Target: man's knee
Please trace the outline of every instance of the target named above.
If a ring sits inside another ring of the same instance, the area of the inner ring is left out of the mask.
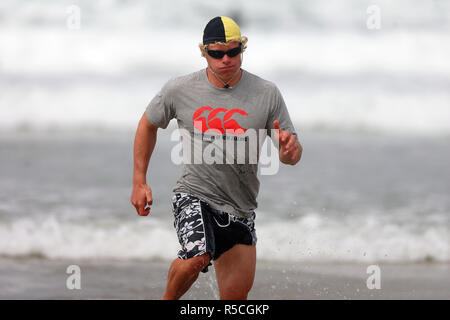
[[[220,295],[222,300],[246,300],[249,292],[252,288],[253,284],[253,277],[246,277],[242,275],[236,276],[231,275],[231,276],[224,278],[226,279],[221,279],[219,286]]]
[[[202,255],[191,258],[185,260],[181,260],[180,267],[180,268],[183,272],[184,273],[190,275],[197,275],[208,265],[210,261],[210,257],[208,253]]]
[[[244,283],[228,283],[223,286],[220,291],[221,299],[224,300],[246,300],[249,292],[250,292],[252,286],[250,284]]]

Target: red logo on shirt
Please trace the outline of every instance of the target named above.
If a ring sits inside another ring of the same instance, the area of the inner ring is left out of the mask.
[[[194,126],[196,129],[204,133],[211,132],[224,134],[225,132],[230,134],[237,135],[244,133],[247,129],[241,127],[236,120],[230,118],[236,113],[238,113],[244,116],[248,115],[246,112],[240,109],[233,109],[229,110],[224,108],[214,108],[207,106],[203,106],[196,110],[192,118]],[[202,114],[206,111],[207,112],[209,111],[207,118]]]

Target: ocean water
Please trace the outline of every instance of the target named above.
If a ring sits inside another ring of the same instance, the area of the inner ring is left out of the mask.
[[[347,1],[338,5],[323,1],[311,3],[295,1],[228,1],[222,4],[203,1],[61,1],[6,1],[0,3],[0,256],[23,258],[64,259],[170,260],[175,257],[178,247],[170,209],[171,191],[182,169],[170,162],[170,152],[175,143],[168,138],[176,123],[161,133],[150,164],[148,178],[155,200],[150,217],[138,217],[130,203],[134,130],[149,101],[169,78],[205,67],[197,47],[205,22],[217,15],[231,15],[240,22],[242,31],[249,39],[243,65],[245,69],[275,82],[283,94],[304,148],[303,160],[295,167],[282,166],[275,176],[262,176],[257,213],[258,259],[270,261],[307,262],[334,262],[450,263],[450,169],[450,41],[450,9],[447,1],[377,1],[381,19],[380,30],[367,29],[368,8],[373,1]],[[80,28],[73,28],[74,12],[79,12]]]
[[[295,167],[281,167],[276,175],[262,176],[256,224],[259,259],[272,261],[309,262],[449,262],[449,219],[450,201],[448,197],[450,178],[447,170],[450,154],[446,139],[414,138],[392,138],[339,134],[305,133],[302,140],[305,150],[301,164]],[[146,259],[169,260],[174,257],[178,249],[170,203],[171,190],[180,174],[181,167],[170,163],[170,151],[175,144],[166,133],[161,134],[150,164],[148,180],[153,192],[154,204],[148,217],[139,217],[129,202],[131,190],[133,132],[91,134],[87,136],[43,134],[37,136],[14,134],[2,138],[0,142],[2,152],[0,210],[0,255],[19,257],[38,257],[52,259]]]

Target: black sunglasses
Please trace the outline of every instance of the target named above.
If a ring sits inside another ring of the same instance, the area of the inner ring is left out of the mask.
[[[242,49],[242,44],[239,44],[239,46],[231,49],[227,51],[217,50],[210,50],[206,48],[206,53],[207,51],[208,55],[216,59],[220,59],[224,57],[225,53],[228,57],[234,57],[241,53]]]

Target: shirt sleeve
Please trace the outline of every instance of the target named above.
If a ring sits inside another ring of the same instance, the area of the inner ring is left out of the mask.
[[[175,110],[172,97],[170,91],[168,82],[156,95],[150,102],[147,107],[145,112],[148,120],[154,125],[161,128],[166,129],[171,119],[175,118]]]
[[[267,132],[270,137],[274,139],[271,134],[271,129],[274,129],[273,124],[274,119],[279,121],[280,129],[291,132],[293,135],[298,136],[294,126],[291,121],[290,116],[283,98],[279,90],[276,86],[273,90],[272,96],[269,100],[271,101],[271,105],[268,118],[266,125]]]

